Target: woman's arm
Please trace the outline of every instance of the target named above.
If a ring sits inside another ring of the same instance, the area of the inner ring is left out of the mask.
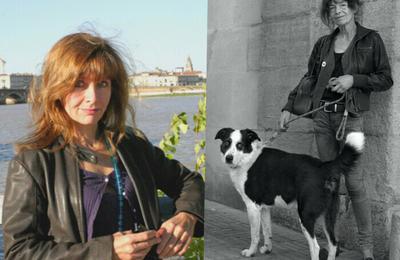
[[[374,72],[367,74],[352,74],[353,78],[353,87],[364,89],[371,91],[384,91],[390,88],[393,84],[391,73],[391,69],[389,61],[385,47],[383,41],[378,33],[374,32],[376,33],[372,33],[373,41],[373,63]]]
[[[4,240],[5,258],[8,259],[96,259],[111,259],[112,255],[112,251],[113,239],[111,235],[93,239],[85,243],[62,242],[56,243],[53,237],[48,235],[50,222],[47,216],[47,200],[37,181],[20,161],[14,159],[10,162],[3,205],[3,224]]]
[[[202,236],[203,231],[204,207],[204,180],[200,174],[189,170],[176,160],[171,160],[167,158],[162,150],[154,146],[140,130],[127,127],[126,131],[128,142],[133,142],[132,145],[142,148],[143,160],[147,161],[155,182],[156,188],[161,190],[171,198],[175,200],[176,212],[186,212],[196,216],[198,225],[196,227],[195,236]]]
[[[175,200],[176,211],[174,216],[162,223],[160,231],[162,229],[161,241],[157,248],[157,252],[161,258],[184,254],[189,246],[193,235],[198,236],[202,236],[204,232],[204,183],[203,179],[199,173],[190,171],[177,161],[168,159],[160,149],[148,142],[149,148],[151,152],[153,170],[157,187],[166,193],[167,195]]]
[[[204,216],[204,182],[202,176],[198,173],[189,170],[176,160],[171,160],[165,157],[164,152],[150,143],[148,143],[151,152],[153,171],[156,174],[155,179],[157,187],[167,194],[171,198],[175,199],[176,213],[183,212],[187,212],[196,216],[200,226],[196,229],[195,236],[201,236],[203,232],[202,227]]]
[[[303,77],[302,79],[309,76],[313,75],[317,76],[318,72],[317,68],[321,53],[322,45],[325,40],[324,37],[327,37],[325,36],[319,39],[315,44],[308,60],[308,69],[306,73]],[[291,112],[293,111],[293,103],[295,99],[297,92],[298,88],[300,85],[299,83],[289,94],[287,103],[285,105],[282,109],[283,112],[285,110]],[[298,81],[301,82],[302,80]]]

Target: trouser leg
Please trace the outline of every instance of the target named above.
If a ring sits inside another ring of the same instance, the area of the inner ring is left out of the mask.
[[[340,148],[338,143],[336,140],[335,135],[330,118],[330,114],[326,113],[322,111],[318,111],[313,119],[313,123],[316,141],[317,148],[320,160],[325,161],[330,161],[334,159],[338,154],[339,148]]]
[[[372,232],[371,209],[364,185],[362,172],[357,167],[345,176],[345,183],[351,200],[359,234],[359,244],[365,256],[372,254],[373,243],[372,240]],[[326,113],[320,110],[316,115],[313,121],[318,152],[321,160],[326,161],[333,160],[338,154],[343,144],[336,141],[335,135],[342,118],[341,114]],[[363,130],[363,121],[362,117],[356,118],[349,117],[347,123],[345,130],[346,135],[350,132]]]
[[[359,236],[359,245],[365,256],[370,256],[372,253],[373,244],[372,237],[372,231],[371,208],[369,200],[367,196],[363,175],[359,165],[345,176],[346,183],[346,187],[348,191],[352,204],[353,210],[357,224]],[[355,118],[349,117],[348,120],[345,131],[346,134],[356,131],[363,131],[363,117]]]
[[[359,244],[362,251],[366,253],[369,251],[372,253],[373,244],[372,237],[372,230],[371,209],[370,205],[363,182],[362,175],[358,173],[352,172],[346,176],[346,186],[348,190],[351,199],[353,210],[357,224],[359,236]]]

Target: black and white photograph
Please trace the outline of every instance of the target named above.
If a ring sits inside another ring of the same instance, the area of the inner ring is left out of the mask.
[[[205,259],[272,259],[276,260],[309,259],[344,259],[349,260],[400,259],[400,165],[399,161],[400,143],[400,103],[398,97],[400,30],[399,3],[395,1],[322,0],[302,1],[239,1],[210,0],[208,5],[207,102],[206,166],[207,170],[205,213]]]

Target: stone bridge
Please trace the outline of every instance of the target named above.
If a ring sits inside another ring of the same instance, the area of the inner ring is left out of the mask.
[[[4,104],[6,103],[6,99],[14,100],[16,104],[17,103],[27,103],[28,89],[0,89],[0,104]]]

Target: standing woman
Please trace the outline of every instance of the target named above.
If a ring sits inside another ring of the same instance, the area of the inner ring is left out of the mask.
[[[167,159],[161,150],[153,146],[138,129],[125,127],[129,96],[128,76],[121,56],[108,40],[86,33],[77,33],[65,36],[55,44],[48,54],[44,64],[41,86],[34,97],[32,109],[33,119],[33,132],[16,145],[17,154],[10,163],[3,206],[3,224],[5,255],[7,259],[155,259],[184,254],[194,234],[201,235],[203,222],[204,183],[200,175],[187,169],[177,161]],[[176,212],[173,217],[161,223],[156,189],[160,189],[175,200]]]
[[[335,30],[330,34],[320,38],[315,45],[309,59],[307,76],[314,75],[317,79],[312,95],[313,109],[331,101],[336,100],[346,93],[346,97],[343,102],[329,106],[313,114],[313,122],[320,159],[324,161],[332,160],[338,155],[342,142],[336,141],[336,132],[342,120],[344,111],[348,111],[349,115],[345,129],[346,134],[352,131],[362,131],[363,125],[363,113],[369,110],[370,104],[369,95],[374,91],[383,91],[389,89],[393,84],[390,65],[383,41],[376,31],[365,28],[355,21],[355,15],[361,6],[360,0],[323,0],[321,7],[321,17],[324,24]],[[359,243],[364,259],[373,259],[373,250],[371,212],[370,206],[366,193],[361,172],[355,171],[345,177],[347,190],[351,199],[359,233]],[[285,128],[293,108],[293,104],[297,91],[296,87],[289,95],[287,104],[282,110],[280,121],[280,127]]]

